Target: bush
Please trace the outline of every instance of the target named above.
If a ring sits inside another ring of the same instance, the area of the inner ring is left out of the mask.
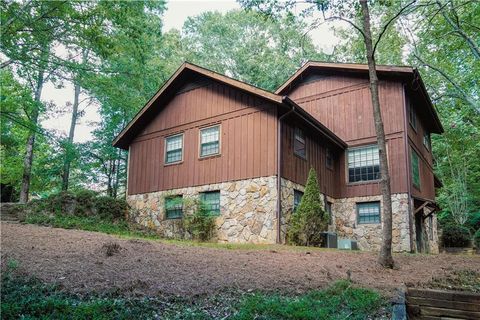
[[[480,229],[478,229],[475,233],[473,238],[475,246],[478,249],[480,249]]]
[[[215,221],[216,217],[209,212],[205,207],[203,203],[199,202],[196,206],[196,209],[193,214],[186,215],[183,219],[184,221],[184,227],[187,232],[191,235],[193,239],[201,241],[206,241],[210,240],[213,236],[214,231],[216,226]]]
[[[100,217],[114,220],[118,220],[125,219],[128,212],[128,205],[126,201],[122,199],[118,199],[110,197],[105,196],[101,196],[96,198],[95,207],[97,211],[97,215]]]
[[[311,246],[320,246],[322,242],[321,232],[327,229],[329,219],[328,215],[324,210],[324,204],[321,199],[315,170],[311,168],[308,177],[305,192],[297,209],[292,215],[289,224],[287,235],[287,241],[292,244]]]
[[[468,228],[461,226],[453,224],[448,224],[443,227],[442,232],[442,239],[444,247],[467,247],[470,243],[470,234]]]

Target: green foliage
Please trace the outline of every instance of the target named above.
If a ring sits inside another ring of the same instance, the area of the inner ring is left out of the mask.
[[[288,242],[293,244],[311,246],[320,246],[322,240],[320,232],[327,230],[329,218],[328,214],[324,210],[324,204],[320,197],[321,193],[318,184],[315,170],[311,167],[306,185],[304,194],[296,211],[292,214],[287,233],[287,238]]]
[[[193,239],[201,241],[207,241],[211,239],[214,233],[216,226],[215,222],[216,216],[211,214],[205,207],[200,200],[196,205],[195,211],[191,214],[186,214],[183,218],[184,227],[187,232],[191,235]]]
[[[480,227],[475,233],[473,239],[475,246],[478,249],[480,249]]]
[[[258,319],[348,319],[366,319],[375,315],[384,303],[380,295],[373,291],[354,287],[350,282],[344,281],[339,281],[332,286],[325,290],[312,292],[298,297],[288,297],[276,295],[255,294],[246,298],[240,305],[238,313],[232,318],[237,320]]]
[[[448,247],[467,247],[470,243],[470,234],[468,228],[458,225],[453,224],[449,224],[442,227],[442,238],[443,246]]]

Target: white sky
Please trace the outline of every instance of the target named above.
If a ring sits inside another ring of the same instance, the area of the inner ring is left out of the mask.
[[[188,17],[198,15],[203,12],[210,11],[217,11],[224,13],[230,10],[240,8],[239,4],[231,0],[173,0],[167,2],[167,8],[163,18],[163,32],[167,31],[173,28],[180,30]],[[100,120],[97,111],[98,105],[92,104],[85,109],[85,115],[78,121],[75,133],[75,142],[85,142],[92,139],[92,131],[96,128],[92,123]],[[43,88],[42,97],[42,101],[53,101],[58,107],[63,107],[68,103],[73,103],[73,86],[66,82],[64,87],[60,89],[56,89],[50,82]],[[323,25],[310,33],[310,35],[318,48],[326,52],[330,52],[338,41],[328,25]],[[48,129],[53,129],[62,132],[66,135],[69,129],[71,115],[68,113],[52,117],[42,120],[42,125]],[[82,110],[86,105],[80,105],[79,109]]]

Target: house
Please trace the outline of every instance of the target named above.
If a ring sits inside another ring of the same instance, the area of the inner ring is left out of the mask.
[[[379,161],[369,87],[367,65],[357,64],[321,63],[312,61],[305,64],[274,93],[261,89],[189,63],[184,63],[113,141],[114,146],[128,150],[128,173],[127,200],[134,209],[133,218],[142,225],[156,229],[167,236],[175,236],[181,229],[181,216],[194,209],[182,200],[200,198],[216,214],[217,238],[222,242],[284,243],[289,218],[301,199],[309,169],[315,168],[326,210],[332,215],[330,229],[343,238],[355,239],[362,250],[378,250],[381,242],[381,193],[379,183]],[[393,251],[438,252],[435,191],[438,182],[433,174],[430,134],[444,132],[418,71],[410,67],[378,66],[379,91],[387,144],[387,150],[391,179],[393,211]]]

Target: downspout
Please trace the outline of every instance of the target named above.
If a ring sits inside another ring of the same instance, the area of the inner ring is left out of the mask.
[[[406,97],[406,89],[404,83],[403,88],[403,96],[404,130],[404,136],[405,156],[407,184],[408,204],[408,223],[410,231],[409,233],[410,247],[410,252],[414,253],[414,249],[413,228],[414,228],[412,220],[412,206],[411,201],[412,203],[411,188],[411,181],[410,170],[408,140],[408,125]]]
[[[279,245],[281,242],[281,176],[282,154],[282,141],[281,137],[282,129],[282,121],[286,116],[295,111],[295,106],[291,105],[292,109],[287,112],[278,118],[277,129],[277,205],[276,211],[277,227],[277,234],[276,241]]]

